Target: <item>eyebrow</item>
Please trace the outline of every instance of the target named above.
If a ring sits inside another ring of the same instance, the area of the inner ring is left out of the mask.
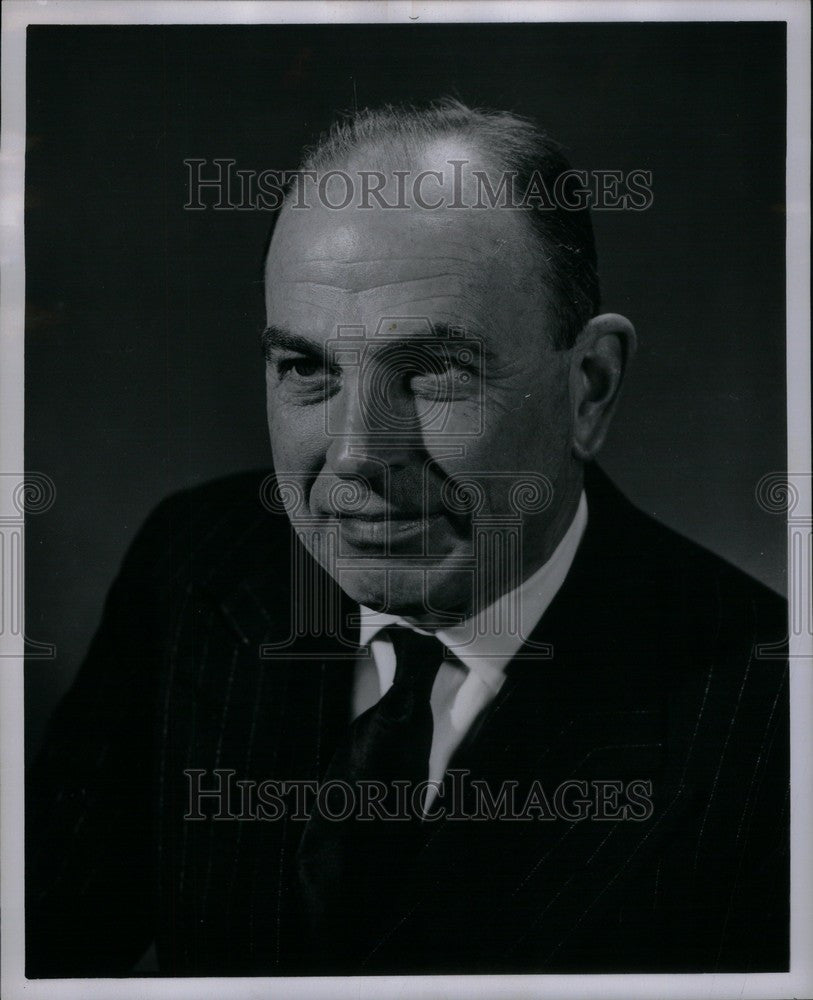
[[[282,349],[300,353],[304,355],[321,359],[324,357],[324,350],[322,346],[307,338],[275,325],[268,325],[261,334],[261,344],[264,355],[268,356],[272,349]]]
[[[273,350],[287,350],[324,363],[327,355],[325,345],[318,343],[285,328],[271,324],[264,329],[261,335],[261,349],[267,363]],[[442,322],[432,324],[433,338],[440,344],[465,337],[462,327]],[[481,356],[487,363],[495,359],[495,353],[478,338]],[[378,339],[377,343],[398,342],[408,343],[411,338],[385,338]]]

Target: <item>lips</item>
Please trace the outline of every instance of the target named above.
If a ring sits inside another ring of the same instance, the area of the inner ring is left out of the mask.
[[[400,511],[388,510],[372,511],[365,509],[357,512],[353,511],[337,511],[332,515],[341,520],[349,519],[372,522],[389,521],[395,522],[420,520],[425,516],[425,512],[421,510],[417,511]]]
[[[339,515],[339,529],[344,540],[355,547],[382,549],[389,541],[390,547],[397,547],[415,539],[428,530],[442,517],[441,513],[424,514],[420,515],[389,512],[384,512],[377,515],[366,511],[357,515]]]

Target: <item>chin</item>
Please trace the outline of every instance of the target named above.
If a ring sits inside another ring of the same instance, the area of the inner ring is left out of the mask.
[[[471,573],[445,569],[441,566],[433,569],[396,569],[392,570],[374,569],[344,570],[337,582],[350,598],[373,610],[409,618],[430,620],[436,617],[440,623],[447,615],[455,616],[445,624],[451,624],[467,613],[471,603]]]

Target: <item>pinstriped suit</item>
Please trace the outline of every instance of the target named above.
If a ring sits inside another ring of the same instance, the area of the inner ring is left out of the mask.
[[[383,927],[359,973],[786,970],[788,958],[788,703],[786,662],[755,657],[755,646],[785,636],[785,603],[744,574],[634,510],[597,468],[586,476],[591,521],[568,578],[531,638],[552,645],[553,659],[516,658],[496,699],[456,753],[451,764],[489,782],[516,781],[522,790],[538,778],[547,790],[568,779],[651,779],[653,812],[644,822],[443,820],[427,825],[423,850],[403,875],[408,892],[398,919]],[[284,657],[261,658],[260,646],[285,640],[291,621],[289,525],[260,506],[260,473],[240,475],[168,499],[151,516],[125,560],[78,682],[56,713],[44,751],[28,779],[27,927],[29,976],[125,975],[153,940],[163,975],[325,974],[340,968],[341,956],[306,953],[293,891],[293,857],[302,825],[300,821],[186,820],[189,782],[184,769],[232,769],[240,779],[318,779],[349,721],[355,633],[345,618],[355,608],[334,586],[339,633],[299,637]]]

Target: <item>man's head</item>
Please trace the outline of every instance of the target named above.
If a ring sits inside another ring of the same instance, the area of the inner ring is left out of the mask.
[[[510,174],[517,190],[525,190],[535,171],[548,183],[568,168],[553,142],[526,120],[507,113],[473,111],[453,101],[424,110],[394,109],[362,113],[330,132],[302,166],[323,179],[331,170],[338,185],[322,184],[304,209],[290,196],[277,219],[266,262],[268,419],[275,468],[282,482],[294,486],[300,498],[288,511],[315,556],[359,603],[421,618],[444,612],[470,613],[547,560],[571,518],[581,489],[581,464],[595,454],[604,437],[635,335],[622,316],[595,316],[599,302],[592,232],[586,209],[512,207],[495,194]],[[477,541],[518,530],[522,536],[513,574],[478,548]],[[529,505],[522,483],[538,493]]]

